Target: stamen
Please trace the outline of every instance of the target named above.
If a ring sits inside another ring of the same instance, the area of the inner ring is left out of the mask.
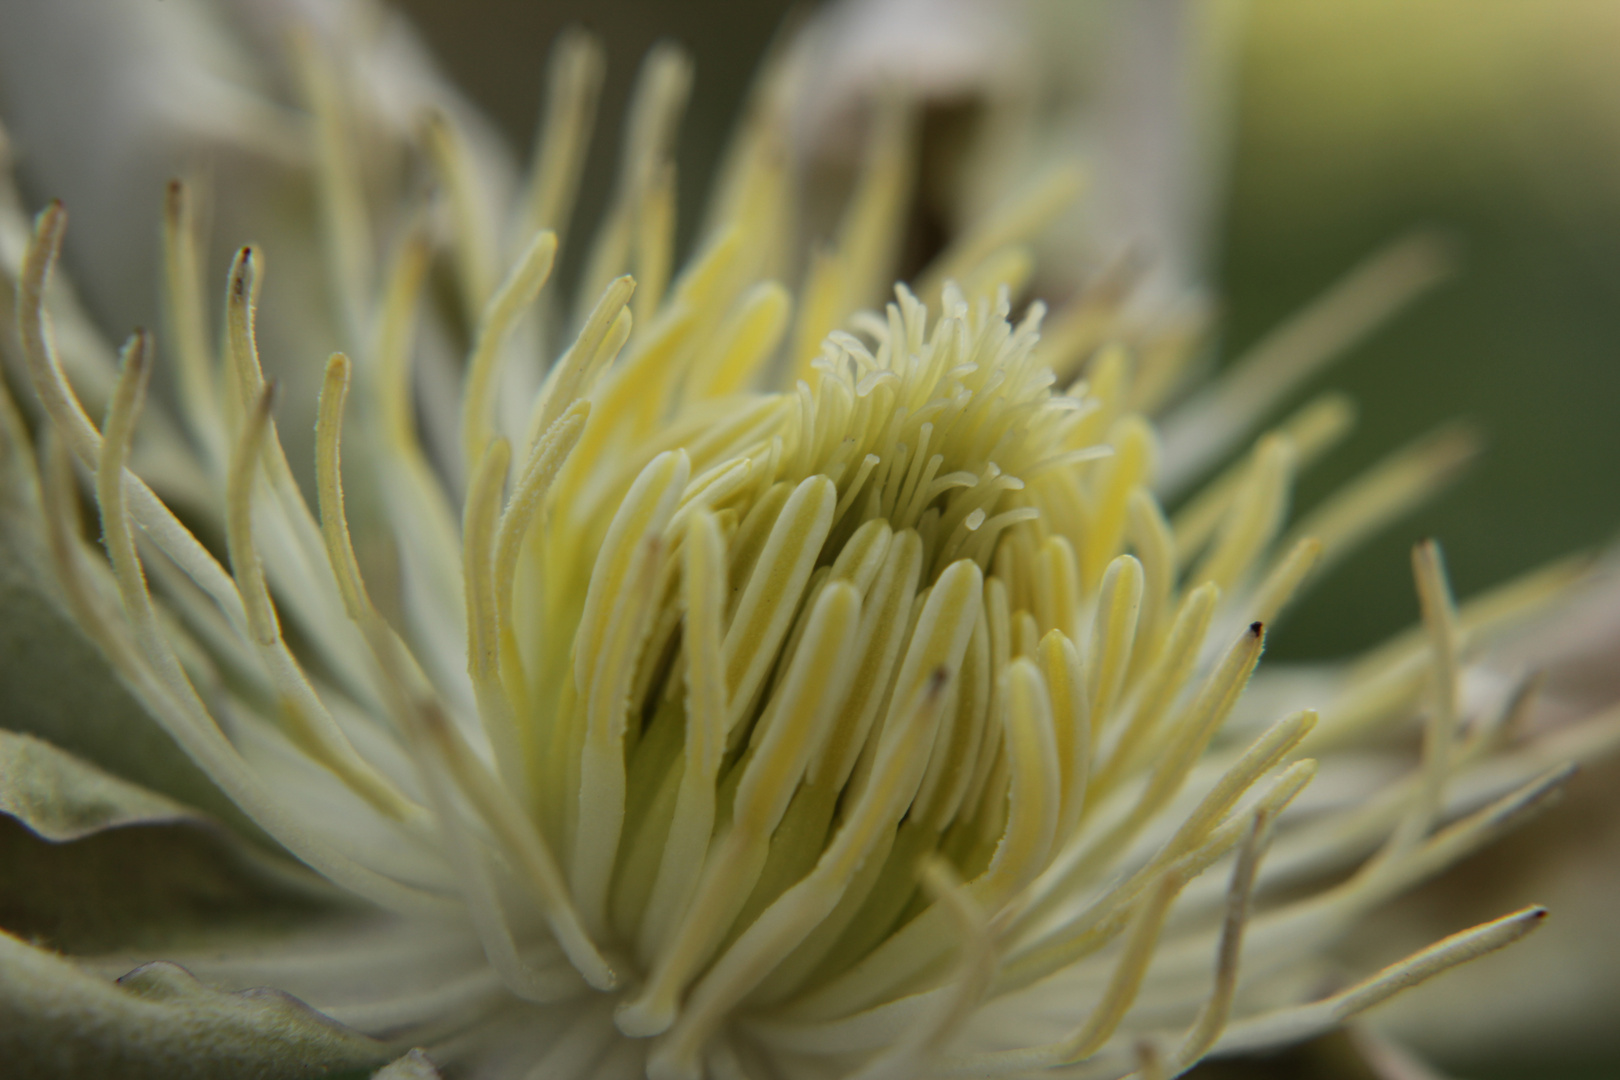
[[[642,194],[636,217],[636,234],[634,246],[634,273],[640,285],[635,300],[634,316],[643,325],[649,325],[664,299],[673,260],[675,218],[676,172],[673,161],[667,161],[657,168]]]
[[[986,873],[972,884],[973,894],[993,908],[998,907],[1036,876],[1045,864],[1056,836],[1062,799],[1062,784],[1050,698],[1038,667],[1028,658],[1017,658],[1001,674],[1005,704],[1006,744],[1012,775],[1007,826]]]
[[[501,642],[497,614],[497,584],[493,565],[497,521],[501,511],[501,496],[510,462],[510,444],[503,438],[489,443],[469,489],[463,513],[463,565],[468,633],[468,671],[478,703],[478,712],[493,749],[498,770],[507,787],[521,798],[526,788],[512,706],[500,679]]]
[[[958,880],[948,863],[935,857],[924,864],[919,876],[927,895],[951,917],[960,945],[957,968],[936,1005],[908,1026],[891,1047],[852,1076],[851,1080],[901,1080],[918,1075],[929,1061],[969,1017],[989,988],[998,960],[985,913]]]
[[[811,477],[796,488],[779,514],[739,600],[725,639],[724,650],[729,698],[727,728],[729,733],[749,709],[794,615],[795,607],[830,530],[836,490],[825,478]]]
[[[689,377],[685,392],[687,401],[721,397],[746,390],[770,357],[774,355],[784,335],[792,308],[792,297],[784,287],[773,281],[758,283],[739,300],[736,309],[718,335],[712,359],[700,358]]]
[[[1130,662],[1144,585],[1144,575],[1141,563],[1132,556],[1122,555],[1112,561],[1102,579],[1086,655],[1087,693],[1090,700],[1089,714],[1100,719],[1112,716],[1113,705],[1123,686]]]
[[[1453,745],[1458,736],[1459,652],[1457,617],[1438,545],[1431,539],[1414,546],[1412,559],[1423,622],[1429,637],[1432,656],[1429,686],[1432,697],[1424,728],[1420,786],[1409,812],[1390,842],[1389,852],[1397,853],[1412,845],[1428,831],[1443,806],[1444,787],[1452,768]]]
[[[221,421],[202,300],[197,231],[194,215],[194,201],[185,184],[173,179],[168,186],[164,219],[165,298],[170,332],[174,338],[180,388],[186,419],[194,437],[202,445],[208,461],[223,461],[226,454],[225,435]]]
[[[352,341],[361,341],[366,330],[365,312],[371,295],[373,274],[370,219],[365,204],[363,176],[354,152],[357,144],[350,126],[346,99],[339,85],[340,71],[310,33],[295,33],[293,41],[304,93],[314,118],[317,173],[317,189],[328,268],[337,289],[338,312]]]
[[[809,380],[809,363],[816,357],[827,334],[840,326],[854,310],[878,302],[893,276],[892,267],[900,239],[904,209],[914,183],[914,107],[897,93],[880,96],[871,113],[859,178],[847,203],[833,247],[813,260],[801,295],[820,298],[822,303],[807,303],[795,332],[794,378]]]
[[[96,494],[103,518],[102,539],[123,595],[146,597],[147,589],[133,535],[127,526],[124,498],[124,472],[150,375],[151,337],[143,331],[138,331],[125,346],[122,356],[122,370],[108,409],[96,472]],[[142,603],[131,606],[126,603],[126,609],[136,622],[137,633],[143,637],[150,635],[154,641],[160,633],[150,605]]]
[[[1208,389],[1174,411],[1162,424],[1167,434],[1164,470],[1158,483],[1160,492],[1173,497],[1195,476],[1196,471],[1218,460],[1277,403],[1334,357],[1340,355],[1450,273],[1450,255],[1444,242],[1433,234],[1419,233],[1394,244],[1360,264],[1319,298],[1257,343]]]
[[[1131,668],[1127,678],[1127,686],[1138,680],[1149,662],[1157,659],[1167,621],[1170,617],[1178,563],[1176,541],[1156,501],[1144,489],[1133,491],[1128,502],[1128,522],[1127,538],[1135,549],[1144,574],[1143,600],[1137,621],[1137,646],[1133,648]],[[1270,617],[1258,620],[1266,623]]]
[[[1281,437],[1267,437],[1256,447],[1250,472],[1226,516],[1215,542],[1203,561],[1189,576],[1192,581],[1212,581],[1224,590],[1230,589],[1242,579],[1276,534],[1286,513],[1287,496],[1292,480],[1295,454],[1292,445]]]
[[[226,503],[227,546],[233,575],[245,609],[250,630],[256,642],[263,646],[272,646],[280,640],[279,627],[252,536],[251,499],[274,398],[275,384],[267,384],[256,391],[233,450],[228,472]]]
[[[431,108],[421,119],[420,137],[440,184],[448,197],[453,221],[452,238],[456,275],[464,309],[468,316],[484,310],[495,288],[498,252],[492,233],[493,223],[487,220],[484,211],[487,201],[481,194],[471,155],[462,137],[446,114]]]
[[[600,294],[609,281],[630,269],[632,252],[636,244],[636,219],[644,205],[648,188],[657,182],[659,169],[668,159],[675,132],[686,103],[692,78],[690,58],[679,48],[666,42],[653,47],[643,62],[634,92],[620,152],[620,170],[612,203],[592,243],[586,268],[580,282],[579,295],[583,303]],[[575,316],[580,323],[585,320],[583,308]]]
[[[736,794],[731,826],[705,864],[702,879],[669,946],[655,961],[644,988],[619,1008],[615,1019],[621,1031],[634,1036],[658,1035],[675,1020],[676,997],[709,957],[747,897],[767,854],[768,839],[779,823],[813,750],[825,736],[844,697],[861,603],[858,591],[846,583],[835,581],[824,588],[808,618],[805,633],[780,689],[761,719]],[[682,1014],[682,1027],[689,1029],[700,1012],[693,1001]]]
[[[239,248],[230,269],[226,297],[226,328],[229,380],[235,388],[235,408],[233,434],[238,436],[257,400],[264,383],[262,368],[258,356],[254,326],[258,297],[262,281],[259,269],[264,257],[254,247]]]
[[[535,236],[483,310],[474,348],[467,362],[462,395],[461,423],[464,459],[469,473],[483,460],[486,447],[491,438],[498,370],[506,351],[505,347],[521,316],[535,301],[550,275],[558,245],[556,233],[541,230]]]
[[[685,610],[686,684],[686,731],[683,769],[675,809],[653,887],[641,921],[638,952],[644,963],[664,951],[678,915],[685,912],[698,880],[713,829],[716,810],[715,781],[725,744],[728,709],[722,646],[725,578],[725,546],[718,522],[712,513],[700,512],[690,517],[683,546]]]
[[[1549,914],[1545,908],[1533,906],[1451,936],[1388,967],[1348,989],[1319,1002],[1266,1014],[1232,1026],[1216,1046],[1221,1053],[1238,1053],[1245,1050],[1297,1041],[1340,1025],[1360,1013],[1451,968],[1507,946],[1537,928]]]
[[[1313,537],[1304,537],[1298,541],[1274,567],[1255,590],[1251,608],[1253,620],[1270,626],[1293,598],[1302,584],[1313,572],[1320,560],[1322,551],[1321,543]]]
[[[1065,1065],[1081,1061],[1096,1052],[1115,1032],[1136,998],[1170,908],[1185,884],[1185,878],[1173,870],[1167,870],[1138,913],[1107,988],[1084,1025],[1068,1039],[1052,1048],[1054,1064]]]
[[[1097,588],[1110,559],[1118,554],[1125,531],[1130,497],[1136,489],[1150,483],[1157,454],[1156,435],[1141,417],[1127,416],[1116,424],[1107,441],[1116,448],[1114,455],[1102,461],[1091,476],[1096,488],[1093,515],[1089,531],[1081,538],[1078,550],[1084,591],[1091,593]]]
[[[1230,466],[1215,479],[1203,485],[1176,514],[1172,527],[1177,548],[1184,562],[1196,556],[1217,530],[1252,469],[1252,457],[1244,457]],[[1296,472],[1304,470],[1346,435],[1355,423],[1355,409],[1349,399],[1337,392],[1329,392],[1312,400],[1267,434],[1287,440],[1294,448]]]
[[[1074,201],[1082,185],[1081,173],[1073,166],[1059,166],[1048,171],[991,213],[974,224],[928,267],[917,279],[916,295],[927,301],[939,295],[948,281],[964,281],[988,259],[1003,248],[1030,240]]]
[[[1451,426],[1441,430],[1384,459],[1295,524],[1282,544],[1289,545],[1304,536],[1316,536],[1323,544],[1321,570],[1325,570],[1369,536],[1431,498],[1435,492],[1452,481],[1479,451],[1480,439],[1466,426]]]
[[[502,650],[502,670],[507,692],[515,696],[526,693],[527,681],[522,659],[517,653],[513,607],[516,601],[518,560],[531,525],[550,490],[552,483],[581,437],[590,413],[589,401],[575,401],[546,431],[533,448],[497,527],[494,547],[493,578],[498,639]]]
[[[336,883],[387,908],[404,911],[443,910],[445,899],[393,880],[344,856],[292,819],[218,729],[192,687],[158,621],[140,567],[124,499],[128,492],[144,490],[128,482],[125,467],[151,349],[150,339],[139,333],[125,351],[125,363],[108,421],[110,438],[98,447],[97,492],[108,553],[113,559],[124,611],[136,628],[135,638],[144,660],[112,635],[100,635],[110,657],[150,711],[185,750],[249,817],[306,863]],[[356,790],[386,799],[375,785]]]
[[[525,877],[545,911],[549,925],[570,961],[592,987],[602,991],[615,989],[619,978],[600,954],[584,926],[567,885],[542,835],[512,802],[498,779],[489,772],[467,745],[458,729],[432,703],[418,702],[407,714],[418,723],[422,735],[434,745],[417,759],[428,768],[444,768],[460,790],[500,840],[503,852],[514,858],[515,868]]]
[[[622,347],[632,324],[627,305],[636,287],[635,279],[623,275],[609,283],[569,349],[554,366],[536,403],[530,419],[528,444],[532,446],[537,438],[575,401],[587,393],[602,369]]]
[[[684,450],[658,456],[643,472],[615,515],[592,573],[586,603],[573,644],[573,676],[586,708],[578,787],[578,815],[569,880],[587,925],[599,934],[606,925],[608,891],[624,819],[625,765],[623,743],[631,706],[628,685],[655,607],[654,580],[663,552],[662,536],[691,470]]]
[[[532,228],[553,230],[561,244],[571,218],[595,118],[605,68],[602,47],[594,35],[572,26],[559,33],[548,63],[549,78],[545,112],[531,165],[526,206]]]
[[[1252,816],[1249,831],[1232,872],[1217,950],[1214,983],[1211,993],[1174,1055],[1165,1073],[1181,1071],[1200,1061],[1218,1039],[1229,1018],[1235,993],[1243,938],[1259,862],[1269,837],[1272,818],[1262,809]]]
[[[342,353],[334,353],[328,360],[318,407],[316,430],[316,460],[318,501],[322,534],[326,544],[328,560],[337,579],[349,617],[358,623],[369,617],[372,610],[362,579],[350,536],[344,506],[341,461],[342,424],[350,377],[350,362]]]
[[[1055,726],[1056,752],[1062,782],[1061,801],[1055,844],[1061,846],[1074,835],[1083,811],[1092,758],[1092,716],[1078,651],[1071,640],[1060,631],[1052,630],[1041,640],[1038,652],[1042,673],[1051,698]]]

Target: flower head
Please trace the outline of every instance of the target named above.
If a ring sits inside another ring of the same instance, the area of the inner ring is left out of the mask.
[[[137,331],[116,369],[67,376],[50,282],[67,221],[59,204],[40,213],[17,271],[16,328],[48,434],[41,504],[53,570],[78,619],[150,712],[259,829],[339,888],[396,917],[375,931],[410,987],[357,986],[378,955],[335,960],[297,989],[311,1004],[371,1034],[510,1075],[998,1075],[1175,1076],[1212,1050],[1265,1046],[1320,1031],[1451,965],[1518,938],[1543,916],[1534,908],[1467,932],[1337,993],[1313,994],[1326,944],[1361,912],[1495,835],[1558,784],[1566,757],[1598,752],[1616,738],[1613,718],[1561,746],[1511,744],[1512,709],[1466,710],[1456,688],[1467,648],[1568,581],[1557,571],[1458,611],[1433,543],[1413,557],[1426,625],[1344,680],[1315,711],[1241,704],[1270,624],[1316,566],[1441,483],[1469,450],[1454,432],[1405,453],[1287,533],[1289,481],[1348,424],[1338,398],[1310,404],[1167,521],[1154,484],[1198,472],[1332,345],[1432,277],[1432,246],[1410,243],[1375,263],[1183,412],[1162,450],[1148,412],[1173,396],[1191,352],[1173,333],[1126,332],[1113,299],[1084,296],[1052,324],[1042,303],[1013,306],[1031,271],[1027,244],[1075,192],[1073,173],[1058,167],[957,238],[908,284],[890,287],[912,173],[910,110],[898,97],[873,104],[864,164],[835,235],[799,268],[793,172],[780,121],[807,74],[785,66],[766,73],[690,260],[676,269],[671,144],[690,71],[671,47],[648,57],[627,127],[620,179],[570,308],[546,290],[570,214],[602,64],[590,40],[573,34],[557,46],[547,121],[525,193],[506,207],[490,200],[466,141],[444,111],[424,114],[416,138],[437,194],[378,207],[351,148],[363,110],[319,41],[299,42],[332,298],[351,349],[326,362],[317,411],[312,504],[285,456],[255,338],[265,253],[242,247],[228,270],[218,356],[203,297],[193,190],[176,181],[164,212],[169,338],[187,434],[168,498],[131,466],[157,346]],[[1421,767],[1368,785],[1350,748],[1422,718]],[[94,491],[105,558],[79,537],[70,458]],[[460,368],[417,368],[438,342],[414,340],[422,313],[435,336],[468,329]],[[1333,783],[1301,799],[1318,768],[1313,742]],[[1279,899],[1251,919],[1257,882]],[[542,369],[539,342],[564,342]]]

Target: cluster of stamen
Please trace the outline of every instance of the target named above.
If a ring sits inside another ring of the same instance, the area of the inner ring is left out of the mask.
[[[1310,709],[1234,732],[1229,725],[1273,619],[1315,567],[1431,490],[1467,455],[1468,438],[1450,435],[1400,456],[1285,535],[1292,474],[1344,433],[1349,413],[1337,397],[1310,403],[1167,521],[1152,493],[1160,447],[1138,410],[1161,399],[1181,363],[1099,346],[1096,311],[1082,305],[1043,338],[1039,303],[1015,324],[1009,298],[1029,272],[1024,242],[1073,187],[1067,173],[1049,179],[970,232],[879,312],[862,310],[896,243],[909,172],[904,108],[885,104],[840,237],[813,260],[797,297],[764,274],[784,245],[782,156],[771,143],[769,79],[697,256],[675,276],[669,138],[689,74],[675,53],[654,54],[632,115],[624,176],[587,268],[572,343],[523,396],[519,355],[557,255],[601,72],[592,48],[572,38],[561,48],[549,122],[522,217],[529,237],[500,281],[472,210],[465,151],[442,116],[423,135],[447,191],[458,283],[474,320],[452,450],[437,460],[419,442],[412,325],[436,239],[419,217],[374,282],[328,68],[307,55],[341,311],[371,342],[326,364],[316,428],[316,511],[308,507],[281,448],[253,331],[263,256],[244,247],[228,274],[223,357],[210,356],[188,191],[171,188],[165,228],[168,291],[183,410],[208,481],[222,494],[227,569],[128,466],[155,347],[143,332],[128,344],[99,429],[62,372],[43,298],[66,222],[60,206],[42,214],[20,276],[20,328],[33,382],[60,444],[92,474],[108,562],[88,560],[75,539],[70,472],[58,459],[46,500],[60,574],[81,617],[155,717],[264,830],[333,882],[389,910],[468,919],[506,992],[539,1005],[613,994],[616,1030],[641,1041],[651,1076],[686,1077],[757,1052],[776,1064],[909,1076],[964,1022],[1037,986],[1073,986],[1057,1038],[1019,1039],[948,1059],[957,1073],[992,1076],[1089,1061],[1100,1075],[1180,1073],[1217,1044],[1238,1001],[1237,968],[1262,849],[1318,766],[1297,756],[1308,735],[1324,747],[1426,706],[1424,765],[1408,786],[1354,820],[1295,830],[1279,846],[1287,873],[1383,847],[1372,863],[1309,903],[1256,922],[1246,962],[1261,976],[1376,901],[1499,832],[1563,775],[1549,772],[1437,832],[1449,806],[1472,807],[1452,779],[1498,747],[1509,718],[1463,731],[1455,688],[1468,636],[1546,597],[1551,581],[1458,613],[1432,545],[1416,556],[1426,630],[1319,724]],[[1458,937],[1323,1002],[1265,1012],[1226,1035],[1230,1046],[1311,1032],[1526,931],[1541,916],[1529,910]],[[349,529],[342,449],[351,389],[401,578],[397,597],[375,597]],[[1181,1033],[1171,1042],[1120,1038],[1139,1000]],[[1222,859],[1233,865],[1225,893],[1193,885]],[[1085,381],[1055,385],[1082,352]]]

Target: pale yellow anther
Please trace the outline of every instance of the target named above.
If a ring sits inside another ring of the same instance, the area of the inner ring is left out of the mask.
[[[522,792],[519,748],[511,705],[500,679],[500,632],[497,613],[497,585],[494,567],[496,531],[501,510],[501,498],[510,462],[510,444],[502,438],[491,442],[474,472],[463,510],[463,585],[468,633],[468,670],[486,732],[496,752],[496,761],[510,787]]]
[[[1234,464],[1215,479],[1205,484],[1174,516],[1173,531],[1179,556],[1184,562],[1197,555],[1218,529],[1232,502],[1238,496],[1249,476],[1252,461],[1246,458]],[[1269,434],[1287,439],[1294,447],[1296,472],[1305,469],[1344,437],[1354,425],[1355,409],[1348,397],[1338,393],[1327,393],[1310,401]]]
[[[716,811],[715,781],[726,739],[727,695],[722,651],[725,577],[725,547],[719,524],[713,513],[699,512],[690,517],[683,546],[686,645],[688,661],[686,677],[686,730],[681,784],[653,889],[640,928],[638,952],[645,961],[662,949],[679,914],[685,911],[698,880],[713,829]]]
[[[169,333],[172,339],[186,421],[211,461],[225,460],[225,433],[220,420],[218,392],[202,299],[202,284],[194,196],[181,180],[171,180],[167,190],[163,229],[166,313]]]
[[[712,355],[699,358],[689,377],[684,395],[690,400],[725,396],[749,389],[778,347],[784,335],[792,308],[792,295],[779,283],[768,281],[756,285],[740,299],[736,309],[719,332]]]
[[[356,153],[358,147],[351,109],[341,82],[352,73],[340,69],[311,32],[296,32],[293,39],[304,96],[313,115],[319,204],[326,260],[337,289],[337,306],[347,332],[359,342],[367,330],[364,312],[371,301],[374,271],[370,217],[365,202],[364,179]]]
[[[1260,859],[1269,838],[1272,815],[1262,808],[1250,817],[1251,824],[1232,871],[1216,954],[1213,990],[1169,1062],[1161,1065],[1161,1076],[1187,1068],[1201,1059],[1216,1042],[1230,1015],[1237,987],[1243,936]],[[1145,1070],[1143,1080],[1149,1080]]]
[[[329,561],[337,580],[348,615],[357,622],[371,617],[374,613],[364,587],[349,532],[344,506],[341,460],[341,445],[344,410],[350,382],[350,361],[341,353],[333,353],[327,364],[318,407],[316,430],[316,476],[321,529]]]
[[[669,158],[675,130],[685,106],[692,79],[691,62],[682,49],[666,42],[649,51],[639,74],[621,147],[617,184],[609,212],[594,236],[579,292],[581,303],[589,303],[613,280],[633,267],[638,241],[638,221],[650,187],[659,182],[659,172]],[[583,323],[585,312],[582,307],[575,317]]]
[[[1083,589],[1089,593],[1097,589],[1105,569],[1120,550],[1128,521],[1130,496],[1137,488],[1150,484],[1156,457],[1156,440],[1151,428],[1141,417],[1127,416],[1116,424],[1108,439],[1115,449],[1113,456],[1099,463],[1092,475],[1096,490],[1091,527],[1081,540],[1078,551]]]
[[[1298,521],[1282,543],[1291,544],[1297,537],[1314,536],[1324,545],[1320,569],[1326,570],[1369,535],[1421,504],[1458,475],[1480,450],[1480,437],[1468,426],[1459,425],[1444,428],[1385,458]]]
[[[1097,718],[1108,717],[1115,701],[1122,689],[1133,649],[1144,584],[1142,564],[1133,556],[1121,555],[1110,564],[1099,589],[1096,613],[1086,652],[1087,693],[1090,700],[1090,715]]]
[[[1040,642],[1037,657],[1051,701],[1057,757],[1062,787],[1056,842],[1061,845],[1073,834],[1081,819],[1092,760],[1092,714],[1079,653],[1072,641],[1058,630],[1046,634]]]
[[[1320,561],[1322,550],[1320,542],[1313,537],[1304,537],[1294,544],[1274,566],[1255,589],[1250,612],[1253,620],[1269,626],[1292,600],[1301,586],[1310,576]]]
[[[1160,484],[1173,494],[1200,469],[1220,457],[1276,404],[1325,363],[1342,352],[1449,273],[1451,257],[1444,242],[1432,234],[1420,233],[1396,242],[1359,265],[1313,303],[1274,330],[1230,367],[1218,382],[1174,412],[1165,426],[1180,435],[1166,450],[1170,466]]]
[[[102,441],[96,471],[96,495],[103,522],[102,536],[123,597],[140,596],[143,602],[132,605],[126,600],[126,608],[137,620],[137,632],[153,632],[153,612],[145,599],[146,587],[134,539],[125,510],[124,477],[136,423],[142,406],[150,376],[150,337],[143,332],[133,336],[123,351],[121,370],[102,430]]]
[[[420,137],[441,186],[449,202],[455,270],[463,307],[469,316],[483,311],[495,289],[499,255],[492,232],[495,223],[488,220],[487,203],[480,186],[481,178],[476,175],[472,157],[461,134],[446,114],[433,108],[424,114],[420,123]]]
[[[1430,645],[1429,699],[1424,724],[1422,770],[1416,797],[1390,844],[1390,850],[1397,853],[1416,843],[1432,826],[1442,808],[1445,788],[1456,754],[1460,681],[1458,616],[1449,587],[1439,546],[1432,540],[1426,540],[1413,547],[1412,562],[1423,621]]]
[[[672,270],[675,235],[676,170],[673,162],[664,162],[654,173],[642,193],[636,217],[636,235],[633,250],[633,272],[639,286],[634,301],[634,316],[641,325],[649,325],[664,299]]]
[[[414,458],[419,456],[411,371],[418,298],[431,260],[431,252],[424,236],[414,230],[400,242],[391,261],[378,316],[371,366],[383,430],[393,452]]]
[[[492,437],[499,369],[507,342],[523,313],[531,307],[550,275],[557,249],[557,234],[547,230],[537,233],[489,301],[482,314],[474,347],[467,363],[462,396],[461,422],[464,458],[469,474],[482,459],[487,445]]]
[[[1205,583],[1184,596],[1155,663],[1143,675],[1144,693],[1133,711],[1128,726],[1115,743],[1111,756],[1103,763],[1087,793],[1088,803],[1109,792],[1138,766],[1151,745],[1150,737],[1181,692],[1192,673],[1209,628],[1220,592],[1212,583]],[[1093,742],[1097,740],[1099,719],[1093,720]]]
[[[936,302],[945,283],[952,280],[966,281],[993,255],[1000,250],[1035,238],[1040,230],[1071,205],[1081,190],[1082,177],[1078,167],[1067,165],[1053,168],[974,225],[931,264],[918,279],[917,295],[928,303]]]
[[[1229,589],[1247,578],[1255,561],[1261,557],[1281,526],[1285,515],[1295,460],[1295,449],[1285,437],[1269,436],[1256,447],[1247,478],[1228,511],[1212,547],[1203,560],[1189,575],[1191,581],[1211,581],[1223,589]]]
[[[1096,1052],[1118,1028],[1136,998],[1171,906],[1185,883],[1183,876],[1171,870],[1165,872],[1161,880],[1140,907],[1108,985],[1086,1022],[1068,1039],[1058,1045],[1055,1056],[1058,1063],[1068,1064],[1080,1061]]]
[[[259,645],[272,645],[280,641],[279,626],[252,534],[252,499],[267,434],[274,395],[274,384],[266,384],[256,392],[232,452],[228,473],[226,501],[226,531],[232,574],[242,598],[250,630]]]
[[[233,435],[239,435],[261,393],[264,381],[258,354],[254,324],[262,276],[263,254],[256,248],[248,246],[238,250],[228,273],[226,297],[226,338],[229,367],[227,378],[234,390],[227,393],[227,415],[234,416]]]
[[[1176,541],[1156,500],[1142,488],[1132,492],[1127,504],[1128,516],[1127,537],[1143,567],[1144,577],[1143,601],[1138,620],[1138,646],[1133,653],[1130,681],[1138,677],[1146,664],[1155,658],[1171,617],[1177,572]]]
[[[503,675],[509,694],[520,695],[527,685],[522,662],[515,652],[513,608],[516,599],[518,562],[521,548],[557,474],[578,442],[589,417],[590,405],[588,401],[576,401],[548,428],[532,449],[499,521],[496,533],[492,571],[495,594],[498,634],[503,654]]]
[[[605,67],[602,45],[594,36],[578,28],[569,28],[557,36],[548,65],[549,75],[546,104],[533,159],[525,205],[532,228],[553,230],[561,242],[570,221],[594,121]]]

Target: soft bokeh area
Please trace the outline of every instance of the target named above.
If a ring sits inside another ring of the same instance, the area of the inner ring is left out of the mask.
[[[1320,383],[1346,389],[1362,403],[1362,423],[1349,446],[1305,478],[1303,501],[1340,483],[1391,445],[1456,416],[1474,421],[1488,439],[1482,460],[1452,491],[1348,560],[1298,612],[1277,649],[1288,655],[1318,655],[1375,642],[1411,612],[1403,554],[1417,536],[1441,537],[1459,594],[1467,594],[1538,562],[1610,541],[1620,517],[1620,279],[1620,9],[1609,3],[1491,4],[1369,2],[1324,4],[1255,3],[1240,64],[1241,89],[1223,258],[1218,273],[1229,343],[1239,348],[1302,304],[1383,240],[1420,224],[1443,228],[1458,248],[1457,275],[1329,372]]]

